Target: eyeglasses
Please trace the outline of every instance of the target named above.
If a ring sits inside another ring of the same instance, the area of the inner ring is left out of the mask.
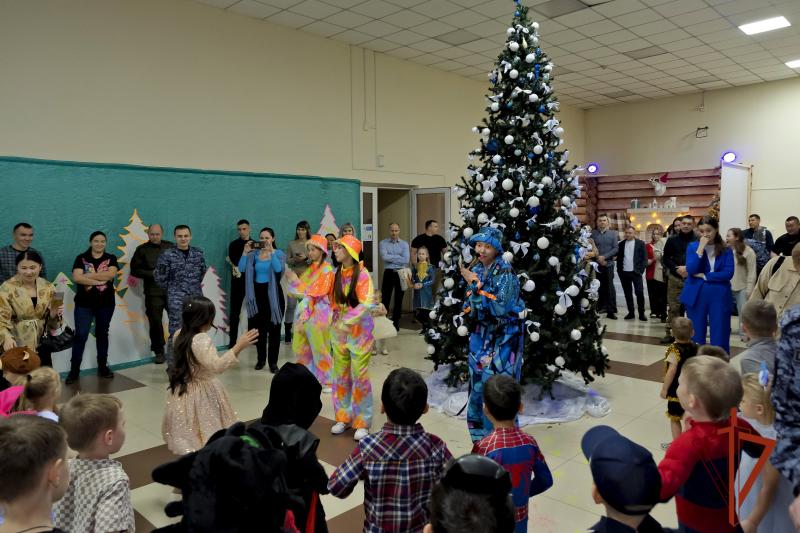
[[[511,491],[512,486],[509,474],[503,467],[488,457],[475,454],[468,454],[452,461],[446,468],[441,482],[449,487],[472,493],[505,496]]]

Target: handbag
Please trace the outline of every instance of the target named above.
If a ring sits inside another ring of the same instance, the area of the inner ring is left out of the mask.
[[[373,317],[373,337],[377,340],[385,339],[397,336],[397,331],[394,326],[394,325],[386,316]]]
[[[63,325],[55,335],[47,329],[47,325],[50,315],[49,308],[44,318],[45,326],[45,330],[40,339],[38,348],[39,352],[43,349],[52,353],[63,351],[72,347],[74,340],[74,330],[67,325]]]

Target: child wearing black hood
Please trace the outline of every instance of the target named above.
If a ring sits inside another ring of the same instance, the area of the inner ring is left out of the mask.
[[[272,434],[279,436],[280,445],[287,455],[288,462],[286,480],[289,490],[295,495],[302,498],[307,512],[305,516],[296,516],[296,522],[303,532],[327,533],[325,515],[319,495],[328,493],[327,485],[328,477],[315,455],[320,440],[308,430],[321,411],[322,403],[320,397],[323,388],[317,379],[306,366],[294,363],[285,363],[274,377],[271,384],[268,404],[264,410],[260,422],[272,429]]]

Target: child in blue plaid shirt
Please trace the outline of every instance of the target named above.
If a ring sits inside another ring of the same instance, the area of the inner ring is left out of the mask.
[[[425,431],[417,421],[428,409],[426,384],[420,375],[410,369],[400,368],[391,372],[384,383],[381,396],[381,412],[387,415],[388,421],[379,432],[371,434],[360,440],[347,460],[335,470],[328,483],[330,494],[343,499],[352,492],[359,480],[364,480],[365,533],[421,532],[428,521],[428,501],[433,487],[440,478],[445,466],[452,456],[444,442],[439,438]]]

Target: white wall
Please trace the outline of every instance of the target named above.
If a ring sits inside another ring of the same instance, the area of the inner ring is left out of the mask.
[[[455,184],[466,168],[466,154],[477,142],[470,130],[484,114],[484,83],[220,10],[188,0],[27,0],[0,3],[0,155],[72,160],[349,177],[372,183],[391,183],[432,187]],[[582,110],[565,109],[563,115],[574,162],[581,162],[583,146]],[[384,155],[385,167],[376,167],[377,154]]]
[[[800,214],[800,182],[795,159],[800,132],[800,77],[787,80],[709,92],[705,96],[705,111],[698,111],[703,96],[699,94],[680,96],[643,103],[629,104],[587,110],[585,114],[585,152],[587,159],[599,161],[604,174],[622,174],[712,168],[719,165],[721,153],[732,149],[739,155],[739,162],[753,166],[753,182],[750,210],[760,214],[764,223],[778,234],[784,233],[783,222],[787,216]],[[708,138],[696,139],[694,134],[696,127],[709,126]],[[739,224],[747,225],[744,216]]]

